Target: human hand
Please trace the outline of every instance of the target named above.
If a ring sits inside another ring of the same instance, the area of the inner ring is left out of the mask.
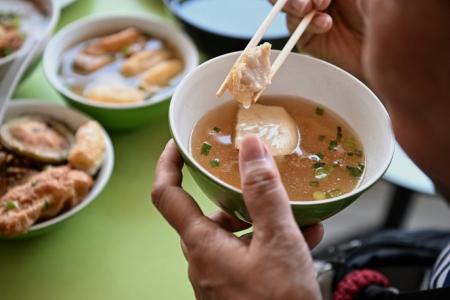
[[[361,58],[364,39],[364,20],[359,8],[359,0],[289,0],[284,9],[287,14],[287,22],[289,30],[293,32],[298,25],[302,18],[315,8],[318,12],[310,25],[300,40],[298,46],[301,52],[304,52],[334,64],[346,70],[362,80],[365,81],[363,73]],[[270,0],[273,4],[278,0]]]
[[[183,251],[189,263],[189,276],[197,299],[311,299],[320,299],[321,297],[309,248],[318,244],[323,236],[323,229],[319,224],[300,231],[293,217],[286,192],[283,186],[275,164],[265,145],[257,137],[249,137],[243,141],[240,152],[240,166],[243,190],[246,205],[252,218],[254,229],[252,239],[247,235],[239,238],[232,234],[250,226],[222,212],[209,217],[204,216],[197,204],[181,187],[183,161],[173,141],[169,142],[161,156],[156,171],[156,177],[152,194],[153,202],[167,221],[180,234]]]

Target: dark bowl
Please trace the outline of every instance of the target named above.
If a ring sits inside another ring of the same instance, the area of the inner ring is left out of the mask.
[[[195,16],[187,16],[182,7],[192,1],[200,1],[198,0],[164,0],[166,7],[178,20],[183,26],[185,30],[192,38],[196,44],[202,51],[211,56],[215,56],[244,49],[256,31],[253,27],[255,21],[250,19],[256,15],[247,14],[245,18],[242,14],[227,14],[224,10],[222,16],[229,17],[230,22],[234,22],[234,24],[238,24],[244,30],[226,31],[219,32],[218,28],[210,23],[205,23],[195,19]],[[274,49],[282,49],[287,41],[289,34],[283,22],[284,33],[280,30],[265,37],[261,42],[270,42]],[[228,0],[221,0],[223,4],[216,0],[202,0],[203,2],[208,1],[214,2],[211,7],[202,11],[202,15],[212,13],[209,9],[217,9],[217,5],[232,5],[232,2]],[[263,2],[268,5],[268,0],[251,0],[258,4],[256,1]],[[242,32],[247,31],[247,33]]]

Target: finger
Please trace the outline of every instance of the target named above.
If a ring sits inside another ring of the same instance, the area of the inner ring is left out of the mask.
[[[310,249],[314,249],[321,241],[324,235],[324,229],[322,224],[316,224],[311,226],[303,228],[302,227],[302,231],[304,238]]]
[[[293,228],[297,227],[292,214],[289,202],[288,196],[282,184],[280,176],[273,159],[268,152],[267,148],[261,140],[255,136],[249,136],[243,140],[240,151],[239,160],[242,187],[244,199],[250,215],[253,221],[255,232],[265,232],[269,235],[282,229]]]
[[[217,224],[223,229],[230,232],[236,232],[244,230],[250,227],[252,225],[243,221],[231,216],[227,213],[223,211],[219,211],[215,213],[209,216],[209,217],[213,222]]]
[[[314,9],[320,11],[325,11],[329,6],[332,0],[289,0],[286,4],[283,10],[288,14],[300,18],[304,17],[307,14]],[[271,0],[270,2],[273,4],[277,2],[277,0]]]
[[[187,262],[188,260],[189,262],[188,250],[186,244],[182,241],[184,240],[180,239],[180,244],[182,251],[183,254]]]
[[[152,201],[156,207],[168,222],[180,235],[183,239],[184,232],[190,227],[189,226],[204,217],[199,207],[191,197],[180,187],[182,179],[182,175],[181,171],[183,164],[183,160],[176,147],[175,143],[171,140],[167,145],[160,158],[157,165],[155,175],[155,180],[152,193]]]
[[[320,34],[328,32],[332,28],[333,24],[333,20],[332,20],[331,16],[325,13],[317,13],[310,24],[306,29],[305,34]],[[290,31],[294,31],[301,22],[301,18],[295,17],[297,16],[287,15],[287,21],[288,27]],[[305,37],[303,35],[302,39]]]

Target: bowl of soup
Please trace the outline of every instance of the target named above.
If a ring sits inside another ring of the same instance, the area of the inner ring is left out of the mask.
[[[112,174],[114,162],[114,153],[112,143],[107,133],[99,123],[82,113],[64,106],[30,100],[21,100],[10,103],[7,109],[4,122],[0,126],[0,239],[19,238],[32,236],[49,231],[80,212],[93,202],[106,186]]]
[[[294,216],[300,226],[315,224],[334,215],[352,203],[380,179],[390,164],[394,149],[394,140],[388,113],[376,95],[354,76],[335,66],[308,56],[291,53],[257,104],[247,110],[239,105],[230,96],[216,97],[216,92],[240,53],[231,53],[219,57],[202,64],[184,79],[177,88],[170,106],[169,119],[173,137],[194,179],[205,194],[223,210],[245,221],[251,222],[243,200],[239,177],[237,137],[243,129],[251,131],[254,124],[263,118],[282,116],[291,126],[296,138],[294,150],[286,154],[274,156],[289,198]],[[268,136],[280,134],[269,126],[265,132]],[[272,62],[280,51],[273,51],[271,56]],[[264,106],[265,112],[259,111]]]
[[[59,8],[54,1],[48,0],[4,0],[0,2],[0,80],[4,75],[10,66],[28,40],[31,39],[36,40],[39,44],[37,47],[34,59],[32,63],[33,65],[41,55],[59,18]]]
[[[74,23],[61,30],[50,42],[44,54],[44,71],[51,84],[66,98],[69,103],[93,116],[109,129],[129,129],[139,126],[152,119],[152,115],[173,93],[174,89],[184,76],[198,65],[198,52],[189,38],[175,27],[154,17],[148,16],[107,15],[87,18]]]

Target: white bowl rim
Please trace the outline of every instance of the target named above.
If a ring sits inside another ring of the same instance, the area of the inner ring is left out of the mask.
[[[60,15],[60,8],[56,2],[55,0],[46,0],[50,5],[50,11],[48,16],[46,17],[49,19],[49,23],[42,36],[42,37],[45,37],[37,40],[41,41],[50,36],[51,33],[55,27],[59,19]],[[20,49],[7,56],[0,58],[0,66],[8,63],[16,59],[17,56],[22,52],[23,48],[21,47]]]
[[[291,53],[288,55],[300,56],[304,59],[309,60],[318,64],[324,64],[350,77],[350,79],[358,83],[359,86],[367,91],[377,102],[381,106],[384,120],[389,124],[389,131],[390,135],[386,137],[389,141],[388,148],[388,155],[377,173],[373,176],[373,180],[358,186],[352,191],[341,196],[328,199],[320,200],[294,201],[290,200],[290,204],[294,206],[304,206],[325,204],[335,202],[357,196],[372,186],[378,180],[382,177],[387,170],[393,158],[395,147],[394,137],[390,117],[385,107],[375,94],[363,83],[357,78],[348,72],[328,62],[315,58],[311,56],[297,53]],[[182,144],[179,136],[172,126],[176,117],[174,114],[175,101],[171,101],[169,111],[169,122],[171,131],[174,139],[179,148],[182,152],[194,166],[215,183],[228,189],[241,195],[243,191],[235,187],[214,176],[209,172],[194,159],[187,148]],[[207,61],[200,65],[183,79],[177,87],[173,96],[173,100],[177,98],[180,92],[194,74],[214,63],[229,56],[236,56],[243,51],[238,51],[219,56]],[[280,50],[271,50],[275,53],[280,53]]]
[[[35,225],[31,226],[27,233],[24,234],[24,236],[33,232],[42,230],[56,224],[68,219],[82,210],[92,203],[104,189],[111,177],[114,166],[114,150],[112,142],[106,130],[104,130],[106,143],[106,152],[105,159],[101,168],[103,172],[99,174],[92,189],[82,202],[71,209],[55,217]],[[63,110],[69,110],[74,115],[90,120],[95,120],[87,115],[79,111],[60,104],[38,100],[24,99],[15,99],[14,101],[10,102],[8,108],[15,107],[15,108],[50,107],[54,108],[55,106]]]
[[[188,47],[178,50],[186,53],[193,67],[190,69],[184,69],[185,76],[198,66],[200,58],[198,49],[188,35],[172,24],[158,16],[141,13],[103,13],[83,18],[68,25],[63,28],[51,39],[44,52],[43,63],[44,74],[55,89],[66,97],[72,100],[87,106],[98,108],[114,110],[133,109],[155,105],[171,97],[176,87],[172,88],[168,92],[154,97],[151,102],[146,100],[140,103],[128,104],[106,104],[98,102],[90,101],[66,88],[60,81],[58,74],[51,71],[50,61],[54,59],[49,53],[60,39],[64,36],[70,36],[70,32],[74,31],[81,27],[88,27],[91,23],[108,22],[122,19],[127,20],[133,19],[148,23],[149,25],[156,24],[167,28],[167,36],[171,36],[178,35]],[[148,32],[151,32],[151,28]]]

